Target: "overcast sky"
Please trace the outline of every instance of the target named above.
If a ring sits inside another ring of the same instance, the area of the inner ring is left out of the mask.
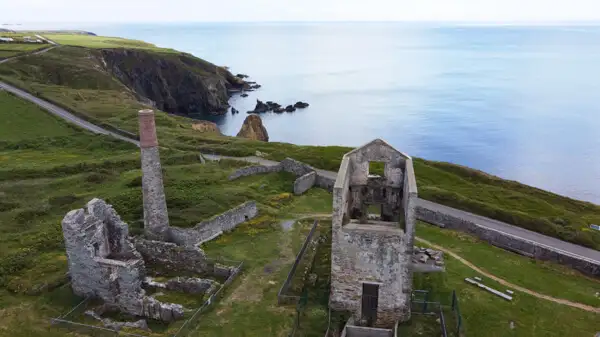
[[[182,21],[191,22],[216,21],[373,21],[469,21],[503,23],[510,22],[596,21],[600,21],[600,0],[209,0],[53,0],[0,0],[0,23],[55,22],[168,22]]]

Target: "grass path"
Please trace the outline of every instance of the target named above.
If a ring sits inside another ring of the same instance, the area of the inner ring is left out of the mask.
[[[520,286],[516,285],[496,276],[484,271],[450,250],[426,240],[415,236],[416,240],[433,248],[442,251],[456,259],[468,267],[477,272],[503,285],[528,294],[535,297],[560,304],[569,306],[591,312],[600,313],[600,308],[595,307],[583,304],[542,294]]]

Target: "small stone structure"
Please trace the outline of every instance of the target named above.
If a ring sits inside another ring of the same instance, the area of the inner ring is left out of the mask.
[[[79,296],[100,298],[107,305],[133,315],[147,317],[163,321],[169,322],[183,317],[183,306],[175,304],[163,303],[147,295],[142,288],[142,281],[145,276],[145,263],[141,256],[134,247],[128,236],[128,228],[111,206],[99,199],[93,199],[87,205],[85,209],[78,209],[69,212],[62,221],[62,225],[72,287],[75,294]]]
[[[441,272],[445,271],[445,267],[443,255],[442,251],[435,250],[430,248],[418,247],[414,246],[413,253],[412,262],[413,272],[428,273],[437,272]]]
[[[335,180],[309,165],[290,158],[287,158],[275,165],[258,165],[245,167],[235,171],[229,176],[229,180],[233,180],[247,176],[279,172],[290,172],[298,177],[293,186],[294,194],[299,195],[304,193],[309,189],[315,186],[331,191],[332,191]]]
[[[343,157],[333,191],[331,296],[330,307],[334,310],[349,311],[354,313],[355,320],[363,325],[387,328],[391,327],[398,321],[406,321],[410,319],[410,304],[412,288],[412,261],[415,221],[415,202],[417,198],[417,188],[411,157],[398,151],[380,139],[371,142],[348,153]],[[369,174],[370,162],[382,162],[384,166],[384,177]],[[374,206],[380,207],[380,220],[368,220],[368,209]]]
[[[141,156],[144,215],[144,224],[146,235],[155,239],[166,240],[168,236],[169,222],[161,168],[158,144],[155,125],[154,112],[151,110],[141,110],[139,113],[139,125]]]
[[[208,220],[202,222],[192,228],[188,228],[170,227],[169,232],[170,240],[180,245],[189,246],[195,246],[211,240],[225,232],[230,231],[242,223],[255,217],[258,213],[256,202],[250,201],[237,207],[227,211]]]

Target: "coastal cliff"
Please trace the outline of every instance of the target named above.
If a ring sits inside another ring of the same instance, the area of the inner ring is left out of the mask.
[[[228,108],[229,91],[239,89],[248,85],[241,79],[234,76],[226,69],[188,54],[178,53],[159,53],[138,49],[103,49],[99,51],[102,63],[107,70],[138,95],[153,102],[156,108],[167,112],[185,115],[193,113],[224,114]]]

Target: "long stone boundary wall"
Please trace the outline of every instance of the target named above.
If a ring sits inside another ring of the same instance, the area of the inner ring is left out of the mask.
[[[303,193],[311,187],[316,186],[327,190],[331,192],[335,183],[335,178],[332,178],[319,173],[319,171],[309,165],[290,158],[287,158],[275,165],[256,165],[242,168],[234,172],[229,176],[229,180],[234,180],[242,177],[260,174],[273,173],[282,171],[291,173],[299,177],[294,184],[294,192],[296,192],[296,186],[301,185],[304,190]],[[315,172],[315,180],[307,189],[305,185],[313,179],[306,175]]]
[[[258,213],[257,205],[255,201],[249,201],[212,218],[204,221],[192,228],[181,228],[171,226],[169,232],[170,240],[178,245],[189,246],[195,246],[215,238],[225,232],[232,230],[240,224],[255,217]]]
[[[418,205],[416,209],[418,219],[431,224],[445,228],[453,229],[469,233],[498,247],[504,249],[523,255],[540,260],[557,262],[568,266],[589,275],[596,277],[600,277],[600,262],[588,259],[582,256],[577,255],[519,237],[480,225],[472,221],[465,219],[436,210],[430,209],[422,205]]]

